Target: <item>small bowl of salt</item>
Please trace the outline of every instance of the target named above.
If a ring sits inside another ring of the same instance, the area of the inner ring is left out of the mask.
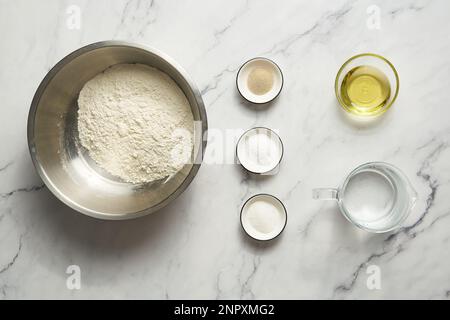
[[[259,175],[272,175],[276,173],[283,156],[284,149],[281,138],[271,129],[264,127],[255,127],[244,132],[237,142],[236,153],[237,159],[244,169],[251,173]]]
[[[283,86],[283,75],[279,66],[271,60],[266,58],[258,57],[259,58],[254,58],[244,63],[239,70],[237,74],[236,81],[237,88],[241,96],[248,101],[255,104],[263,104],[273,101],[280,93]]]
[[[272,240],[280,235],[285,228],[287,221],[287,210],[281,201],[273,195],[265,194],[258,194],[249,198],[242,207],[240,215],[241,225],[246,234],[255,240],[264,241]]]

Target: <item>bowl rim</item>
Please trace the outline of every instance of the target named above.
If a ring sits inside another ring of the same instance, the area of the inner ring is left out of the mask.
[[[201,94],[198,88],[184,68],[179,65],[176,61],[166,54],[149,46],[125,41],[108,40],[92,43],[84,46],[70,53],[57,62],[47,73],[37,88],[32,100],[28,114],[27,127],[27,141],[29,151],[34,167],[46,186],[58,199],[71,208],[90,217],[108,220],[126,220],[141,217],[157,211],[167,205],[180,195],[190,184],[196,175],[201,165],[207,143],[207,130],[208,126],[206,110]],[[35,135],[35,119],[39,103],[44,92],[50,82],[64,66],[77,57],[88,52],[106,47],[128,47],[141,50],[157,56],[164,60],[168,63],[184,78],[193,94],[195,100],[198,106],[201,123],[201,149],[194,156],[194,162],[189,172],[180,185],[167,197],[153,207],[134,212],[120,213],[109,213],[97,211],[83,206],[70,199],[67,195],[60,191],[56,184],[49,178],[43,167],[37,158],[34,139]]]
[[[346,60],[339,69],[336,75],[335,80],[334,89],[335,87],[335,94],[340,106],[348,113],[358,117],[365,118],[375,117],[380,115],[386,112],[393,104],[396,101],[399,91],[400,84],[398,72],[392,63],[386,58],[381,55],[374,53],[367,52],[355,55]],[[369,115],[363,115],[355,113],[346,107],[342,100],[341,96],[339,92],[339,83],[338,81],[341,74],[345,67],[352,61],[362,57],[367,57],[365,56],[371,57],[382,60],[384,62],[391,68],[395,76],[396,82],[396,88],[394,96],[390,102],[382,108],[375,112]]]

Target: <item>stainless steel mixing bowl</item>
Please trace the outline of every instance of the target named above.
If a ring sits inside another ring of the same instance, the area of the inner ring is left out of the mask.
[[[106,41],[88,45],[77,50],[65,57],[50,70],[39,86],[32,101],[28,119],[28,145],[35,168],[48,188],[63,202],[74,209],[89,216],[105,219],[126,219],[139,217],[155,211],[165,206],[183,192],[194,178],[199,169],[206,143],[207,118],[200,92],[180,66],[170,58],[161,52],[139,45],[116,41]],[[194,138],[193,163],[187,164],[175,175],[165,180],[149,184],[136,185],[123,182],[99,168],[79,143],[77,126],[78,94],[85,83],[99,73],[111,66],[119,63],[140,63],[155,67],[171,76],[183,91],[189,101],[196,124]]]

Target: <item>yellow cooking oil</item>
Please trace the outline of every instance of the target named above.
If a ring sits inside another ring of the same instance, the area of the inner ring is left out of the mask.
[[[342,80],[341,89],[341,95],[343,103],[348,110],[359,115],[370,115],[378,112],[386,104],[389,99],[391,92],[390,84],[388,79],[384,73],[375,67],[366,65],[362,65],[354,68],[349,71]]]

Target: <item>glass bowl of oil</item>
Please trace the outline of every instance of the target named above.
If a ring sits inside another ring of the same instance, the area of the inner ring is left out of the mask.
[[[364,53],[352,57],[346,61],[338,71],[335,82],[335,90],[336,96],[341,106],[349,113],[361,117],[373,117],[381,114],[388,110],[395,101],[397,97],[399,89],[399,79],[398,74],[392,63],[385,58],[379,55],[371,53]]]

